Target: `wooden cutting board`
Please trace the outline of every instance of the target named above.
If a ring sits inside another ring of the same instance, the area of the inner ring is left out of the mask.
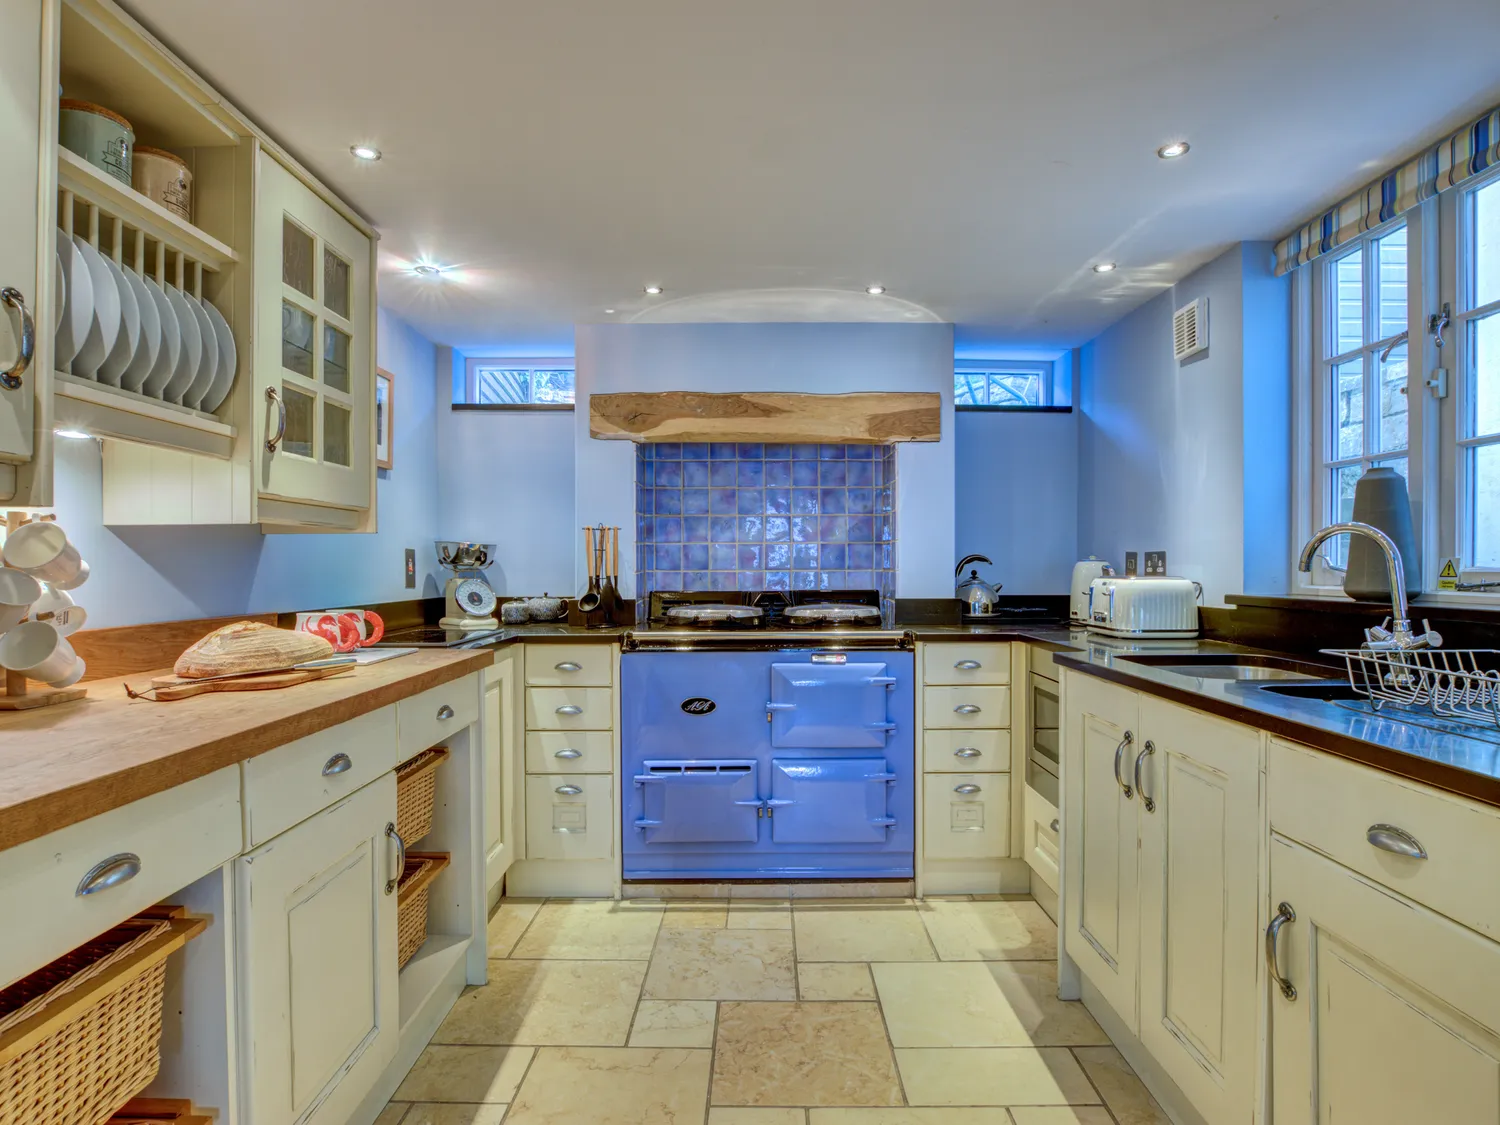
[[[284,688],[350,671],[358,665],[346,664],[322,668],[285,671],[203,682],[172,676],[153,678],[154,698],[159,701],[174,701],[212,692],[227,691],[252,691]]]

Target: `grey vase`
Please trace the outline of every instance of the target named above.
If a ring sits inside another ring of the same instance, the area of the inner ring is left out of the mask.
[[[1407,481],[1392,467],[1374,467],[1364,473],[1356,484],[1352,517],[1354,521],[1366,523],[1384,532],[1397,546],[1403,562],[1408,596],[1421,594],[1422,585],[1415,545]],[[1390,584],[1384,551],[1366,536],[1351,536],[1347,571],[1343,584],[1346,595],[1359,600],[1388,601],[1390,596]]]

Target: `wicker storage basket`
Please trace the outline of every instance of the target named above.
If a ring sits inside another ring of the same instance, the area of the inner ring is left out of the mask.
[[[163,990],[167,957],[207,927],[207,919],[187,918],[179,907],[130,919],[0,992],[0,1125],[101,1125],[152,1081],[159,1069]]]
[[[397,830],[402,840],[409,845],[418,842],[431,831],[434,810],[437,768],[450,756],[447,747],[433,747],[397,767]]]
[[[405,869],[398,888],[398,967],[404,967],[421,946],[427,937],[428,904],[431,881],[451,862],[448,853],[407,853]]]

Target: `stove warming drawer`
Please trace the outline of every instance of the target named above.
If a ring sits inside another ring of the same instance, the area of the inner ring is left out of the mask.
[[[836,880],[913,877],[915,801],[914,661],[911,652],[861,650],[857,654],[809,649],[770,651],[638,651],[622,654],[622,850],[626,880],[699,879]]]

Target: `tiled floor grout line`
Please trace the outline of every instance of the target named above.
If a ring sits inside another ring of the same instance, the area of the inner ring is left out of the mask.
[[[717,1039],[722,1002],[715,1000],[715,1012],[710,1042],[709,1055],[709,1080],[706,1095],[704,1120],[707,1125],[711,1116],[713,1108],[713,1088],[716,1072],[717,1050]]]
[[[1099,1098],[1099,1103],[1111,1121],[1118,1125],[1120,1121],[1105,1099],[1102,1091],[1077,1054],[1078,1048],[1069,1046],[1068,1051],[1074,1062],[1083,1074],[1086,1080]]]
[[[515,1089],[508,1102],[500,1120],[500,1125],[504,1125],[505,1120],[509,1118],[512,1110],[519,1098],[520,1093],[525,1081],[539,1056],[541,1047],[534,1047],[521,1077],[517,1083]]]
[[[901,1098],[901,1105],[910,1107],[911,1103],[906,1091],[889,1026],[878,984],[874,978],[874,963],[865,963],[875,995],[877,1007],[879,1011],[887,1045]]]

